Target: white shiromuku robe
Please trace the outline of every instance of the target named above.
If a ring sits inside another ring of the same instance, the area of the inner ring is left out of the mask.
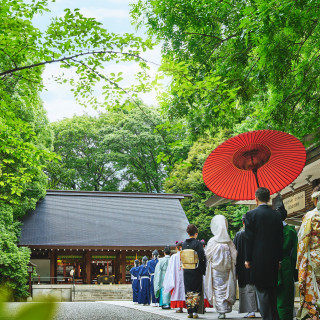
[[[180,251],[171,256],[166,273],[163,284],[164,289],[164,293],[170,293],[172,290],[171,301],[171,308],[186,308],[185,299],[185,291],[183,274],[183,270],[181,266],[180,259]]]
[[[213,227],[211,222],[211,228],[215,237],[210,239],[205,250],[207,261],[207,265],[205,277],[205,293],[210,304],[215,305],[217,312],[222,313],[228,313],[232,311],[232,306],[236,300],[236,275],[235,270],[237,251],[227,232],[226,221],[225,221],[217,216],[213,218],[213,223],[215,218],[222,221],[225,229],[223,233]],[[224,218],[223,216],[219,216]]]

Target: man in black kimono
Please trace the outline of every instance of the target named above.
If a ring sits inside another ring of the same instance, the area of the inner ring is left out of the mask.
[[[264,320],[278,320],[276,288],[277,288],[278,272],[282,258],[283,236],[283,226],[280,214],[267,205],[270,199],[270,191],[262,187],[256,190],[255,197],[257,208],[247,212],[245,220],[246,254],[246,260],[245,264],[246,268],[251,269],[251,282],[255,285],[259,303],[260,312]]]

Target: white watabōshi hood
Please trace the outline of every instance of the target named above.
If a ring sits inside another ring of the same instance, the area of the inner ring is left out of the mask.
[[[217,215],[213,217],[211,223],[211,230],[214,236],[213,238],[216,242],[225,243],[232,241],[228,233],[228,223],[226,218],[222,215]]]

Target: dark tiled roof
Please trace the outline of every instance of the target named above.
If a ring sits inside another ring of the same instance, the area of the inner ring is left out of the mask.
[[[113,246],[139,247],[144,246],[163,246],[169,244],[174,244],[176,240],[182,240],[186,238],[186,228],[188,222],[179,200],[188,195],[123,193],[54,191],[50,190],[44,199],[38,203],[35,211],[31,212],[24,218],[19,245],[36,246],[82,246],[89,247],[102,246],[106,247]]]

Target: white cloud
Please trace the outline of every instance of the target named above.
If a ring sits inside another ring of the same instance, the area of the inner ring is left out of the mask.
[[[68,84],[60,84],[52,79],[52,75],[57,76],[62,73],[62,70],[56,66],[50,65],[46,67],[46,68],[43,74],[44,83],[46,90],[41,93],[41,97],[50,122],[72,117],[74,115],[81,115],[87,113],[91,115],[96,115],[99,113],[92,108],[88,107],[86,108],[78,104],[75,100],[71,91],[71,86]],[[75,77],[74,73],[70,70],[64,70],[65,75],[69,77]]]
[[[68,83],[60,84],[53,80],[52,76],[57,76],[63,73],[66,78],[72,78],[76,80],[79,76],[71,69],[62,69],[56,64],[50,64],[52,65],[47,65],[43,74],[44,84],[47,90],[42,93],[41,96],[44,103],[44,106],[48,113],[48,117],[50,121],[56,121],[67,117],[71,117],[75,114],[80,115],[86,113],[92,115],[96,115],[100,112],[104,112],[104,109],[95,110],[89,106],[86,108],[76,103],[76,102],[71,91],[71,87]],[[107,75],[111,73],[119,74],[119,72],[123,72],[122,76],[124,79],[120,84],[121,87],[128,87],[136,83],[135,74],[141,70],[138,64],[134,62],[126,63],[117,63],[111,62],[106,64],[103,72]],[[152,92],[141,94],[138,96],[148,105],[157,105],[157,93],[154,89]],[[145,52],[143,55],[147,60],[159,63],[161,59],[160,48],[156,48],[156,50]],[[152,80],[155,75],[159,66],[151,64],[149,72],[148,72]],[[103,101],[103,97],[101,95],[102,90],[101,89],[102,83],[100,83],[95,89],[95,95]],[[169,80],[164,78],[163,83],[165,86]]]
[[[90,8],[81,8],[80,11],[83,15],[89,18],[94,18],[98,20],[102,20],[107,18],[118,19],[129,19],[129,12],[126,10],[121,9],[117,9],[97,8],[92,7]]]
[[[47,114],[50,122],[61,120],[65,118],[70,118],[76,115],[81,115],[88,114],[93,116],[98,115],[98,111],[93,109],[89,107],[86,108],[77,104],[71,94],[69,99],[64,98],[62,99],[58,97],[50,101],[46,101],[44,104],[45,109],[47,110]]]

